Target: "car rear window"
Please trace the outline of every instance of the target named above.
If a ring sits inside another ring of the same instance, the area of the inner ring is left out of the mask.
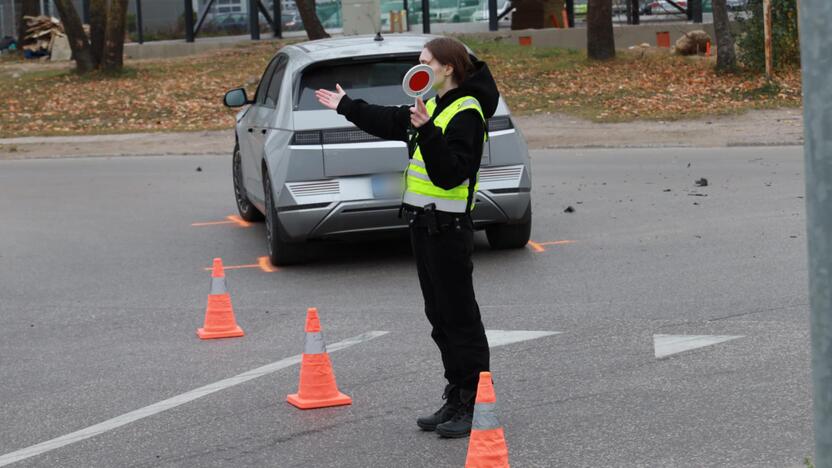
[[[411,58],[389,59],[378,61],[327,65],[323,64],[311,67],[306,69],[301,77],[297,110],[317,110],[326,109],[315,98],[315,90],[323,88],[334,91],[336,83],[340,84],[351,99],[363,99],[369,103],[380,105],[393,105],[412,104],[413,100],[404,93],[401,86],[404,76],[409,69],[418,63],[418,55]],[[431,97],[435,92],[431,91],[425,98]]]

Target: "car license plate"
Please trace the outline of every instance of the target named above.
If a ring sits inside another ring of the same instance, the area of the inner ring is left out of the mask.
[[[374,198],[401,198],[403,190],[403,186],[402,174],[383,174],[371,176],[372,189]]]

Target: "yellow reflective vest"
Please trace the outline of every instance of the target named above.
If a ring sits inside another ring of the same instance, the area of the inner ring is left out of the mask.
[[[436,210],[454,213],[465,213],[468,202],[471,180],[467,179],[457,186],[449,190],[443,189],[433,184],[428,176],[425,163],[418,144],[406,172],[403,203],[416,207],[423,207],[432,203],[436,205]],[[485,119],[479,103],[474,97],[464,96],[449,104],[433,121],[435,126],[441,129],[443,135],[448,124],[456,114],[468,109],[474,109],[478,112],[485,123]],[[426,109],[429,116],[433,116],[436,106],[436,99],[434,98],[426,103]],[[474,193],[477,189],[477,182],[475,178],[474,182]],[[483,141],[487,140],[487,129]],[[473,195],[470,208],[473,209]]]

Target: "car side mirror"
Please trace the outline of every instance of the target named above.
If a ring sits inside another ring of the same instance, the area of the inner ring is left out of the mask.
[[[245,90],[242,88],[238,88],[229,91],[225,94],[223,102],[225,106],[232,108],[240,107],[253,102],[248,100]]]

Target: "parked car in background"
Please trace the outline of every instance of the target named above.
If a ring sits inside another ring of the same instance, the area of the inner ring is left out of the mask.
[[[748,0],[727,0],[727,9],[734,11],[744,11],[748,9]]]
[[[429,13],[431,22],[442,23],[450,23],[469,22],[474,21],[474,17],[481,8],[481,3],[486,3],[488,0],[429,0]],[[421,3],[417,1],[409,2],[410,16],[412,23],[422,23],[422,14]]]
[[[642,8],[641,13],[646,15],[661,14],[685,14],[666,0],[654,0],[645,4]],[[683,9],[687,8],[687,0],[674,0],[674,3]]]
[[[510,24],[512,15],[511,11],[514,7],[510,0],[497,0],[497,15],[500,19],[499,21],[503,23]],[[489,19],[489,6],[487,0],[483,0],[480,4],[480,8],[473,16],[473,21],[480,21],[487,22]]]
[[[206,23],[204,27],[205,31],[223,31],[231,33],[236,33],[248,30],[248,16],[240,13],[231,13],[227,14],[216,14],[211,16]]]
[[[241,217],[248,221],[265,220],[269,258],[275,266],[302,262],[311,242],[328,239],[364,238],[377,233],[407,232],[407,223],[398,216],[401,203],[403,173],[409,162],[407,144],[402,141],[386,141],[360,130],[342,116],[322,106],[315,97],[314,91],[321,88],[333,89],[338,82],[353,99],[361,98],[378,105],[412,105],[413,99],[404,94],[401,85],[405,73],[416,64],[424,43],[439,36],[396,34],[375,42],[373,35],[336,38],[287,45],[280,49],[267,66],[254,96],[249,98],[241,87],[230,91],[224,97],[225,106],[242,108],[235,118],[235,145],[232,155],[232,178],[237,206]],[[531,227],[531,166],[526,142],[513,120],[506,102],[500,98],[495,114],[487,121],[488,139],[484,147],[472,214],[476,228],[483,229],[492,248],[522,248],[528,243]]]
[[[282,27],[283,31],[296,31],[304,29],[304,25],[302,20],[298,11],[287,11],[281,13]]]

